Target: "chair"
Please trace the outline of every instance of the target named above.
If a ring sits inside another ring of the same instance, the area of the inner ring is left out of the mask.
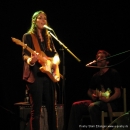
[[[126,109],[126,88],[122,88],[123,92],[122,94],[123,100],[123,111],[116,112],[112,112],[112,117],[118,117],[124,114],[124,112],[125,114],[127,110]],[[105,123],[104,119],[105,117],[109,117],[109,116],[108,112],[106,112],[102,111],[101,114],[101,125],[104,126],[105,125],[104,121]],[[112,118],[110,118],[111,123],[112,122]],[[104,127],[102,127],[102,130],[104,130]]]

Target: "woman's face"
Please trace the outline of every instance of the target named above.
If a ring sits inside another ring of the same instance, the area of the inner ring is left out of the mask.
[[[41,30],[43,29],[43,26],[47,24],[47,18],[45,14],[44,13],[40,13],[37,18],[35,22],[37,28]]]

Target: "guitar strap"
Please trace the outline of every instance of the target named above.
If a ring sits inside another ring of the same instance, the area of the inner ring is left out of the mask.
[[[34,47],[37,53],[38,52],[40,54],[41,54],[41,50],[37,39],[35,34],[31,33],[32,40],[34,45]]]

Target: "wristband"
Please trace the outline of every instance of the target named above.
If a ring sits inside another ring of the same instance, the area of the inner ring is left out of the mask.
[[[32,64],[30,63],[32,59],[30,57],[29,59],[28,57],[27,62],[30,66],[34,66],[36,64],[34,63]]]

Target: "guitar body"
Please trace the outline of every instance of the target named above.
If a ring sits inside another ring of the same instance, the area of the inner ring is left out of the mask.
[[[57,82],[60,81],[60,75],[61,77],[59,70],[59,61],[54,63],[54,60],[55,56],[51,58],[52,57],[47,57],[45,53],[43,52],[42,51],[40,55],[38,55],[38,61],[41,65],[41,67],[39,68],[41,72],[46,73],[50,78],[53,82]],[[34,50],[33,50],[24,43],[19,40],[20,39],[12,38],[12,41],[19,45],[20,45],[25,49],[29,51],[30,53],[34,54]]]
[[[108,98],[109,98],[110,94],[111,94],[111,90],[109,89],[108,88],[105,92],[104,90],[102,91],[98,91],[100,90],[96,89],[96,94],[98,97],[102,96]]]
[[[56,82],[60,80],[60,76],[58,62],[57,64],[53,64],[51,60],[46,60],[46,62],[42,63],[39,61],[39,64],[40,62],[42,66],[39,68],[41,72],[46,73],[50,78],[53,82]]]

